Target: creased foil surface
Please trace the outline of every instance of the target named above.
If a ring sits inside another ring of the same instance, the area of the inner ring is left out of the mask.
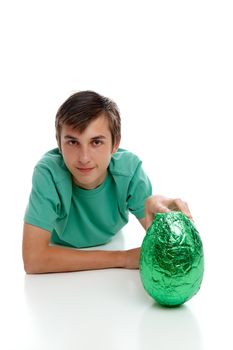
[[[200,288],[203,277],[204,269],[204,259],[202,242],[199,234],[193,223],[181,212],[170,212],[168,213],[157,213],[153,222],[147,232],[142,244],[140,256],[140,261],[139,266],[142,283],[145,289],[151,297],[155,299],[160,305],[171,306],[180,305],[188,300],[197,293]]]

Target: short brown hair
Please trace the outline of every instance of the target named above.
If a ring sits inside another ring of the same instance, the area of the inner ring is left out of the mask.
[[[113,146],[120,142],[121,134],[121,122],[120,113],[118,107],[115,102],[108,98],[100,95],[98,93],[91,91],[80,91],[70,96],[60,107],[57,112],[55,122],[56,132],[56,136],[59,147],[60,147],[60,141],[61,129],[64,124],[71,126],[75,129],[77,129],[82,133],[86,129],[90,122],[98,118],[100,114],[104,113],[109,123],[109,128],[111,133]]]

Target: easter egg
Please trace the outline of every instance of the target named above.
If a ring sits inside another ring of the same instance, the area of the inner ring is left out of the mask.
[[[200,288],[203,277],[204,269],[204,264],[203,245],[199,234],[193,222],[181,212],[170,212],[166,213],[157,213],[152,224],[147,231],[141,247],[139,266],[140,275],[143,286],[147,293],[158,303],[165,306],[174,306],[182,304],[194,296]]]

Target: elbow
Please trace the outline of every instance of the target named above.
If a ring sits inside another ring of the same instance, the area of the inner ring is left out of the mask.
[[[40,273],[40,272],[37,266],[33,263],[28,261],[24,261],[24,270],[26,274],[35,274]]]
[[[24,261],[24,270],[26,274],[34,274],[38,273],[36,268],[31,264],[27,262],[26,264]]]
[[[23,255],[23,258],[24,270],[26,273],[27,274],[37,274],[44,273],[46,272],[44,266],[42,257],[34,256],[27,256]]]
[[[22,253],[23,263],[24,269],[27,274],[34,274],[46,272],[46,265],[48,257],[48,250],[50,235],[48,232],[25,223],[23,232],[22,249]]]

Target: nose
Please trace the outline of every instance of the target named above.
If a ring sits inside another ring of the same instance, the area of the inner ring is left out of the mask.
[[[84,165],[88,164],[90,161],[90,154],[88,148],[89,147],[83,146],[79,148],[79,154],[78,159],[81,164]]]

